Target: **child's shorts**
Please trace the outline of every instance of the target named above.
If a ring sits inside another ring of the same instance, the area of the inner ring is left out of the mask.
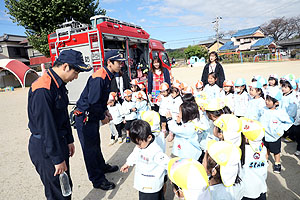
[[[126,121],[125,127],[124,125],[125,130],[129,130],[131,126],[131,123],[136,120],[130,120]]]
[[[153,193],[144,193],[139,191],[139,199],[142,200],[164,200],[163,186],[160,191]]]
[[[281,139],[280,137],[277,141],[273,142],[268,142],[264,140],[266,139],[263,139],[264,144],[268,150],[272,153],[277,154],[281,152]]]

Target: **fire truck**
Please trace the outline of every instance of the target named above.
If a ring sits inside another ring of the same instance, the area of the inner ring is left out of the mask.
[[[170,62],[162,41],[151,39],[149,34],[140,26],[130,23],[125,22],[109,17],[101,15],[90,17],[91,25],[83,24],[73,20],[72,21],[63,23],[54,33],[48,35],[48,39],[52,63],[54,62],[62,50],[73,49],[82,52],[85,63],[93,67],[93,70],[89,72],[81,73],[77,80],[68,84],[69,96],[70,104],[75,104],[83,90],[89,76],[95,71],[104,66],[104,53],[112,49],[118,50],[126,59],[122,68],[128,75],[130,79],[138,79],[139,82],[143,82],[147,87],[147,72],[153,58],[157,56],[161,59],[164,67],[171,70]]]

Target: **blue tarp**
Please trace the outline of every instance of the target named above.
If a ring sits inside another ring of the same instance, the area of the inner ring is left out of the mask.
[[[268,46],[274,41],[274,39],[270,37],[265,37],[267,38],[263,38],[259,40],[254,44],[250,47],[253,47]]]
[[[232,37],[237,37],[251,35],[255,33],[256,31],[260,29],[259,25],[258,27],[255,27],[246,29],[238,30],[234,35],[233,33]]]
[[[234,43],[232,41],[228,41],[230,42],[226,42],[221,48],[219,48],[220,51],[229,50],[233,50],[237,48],[238,48],[238,46],[234,46]]]

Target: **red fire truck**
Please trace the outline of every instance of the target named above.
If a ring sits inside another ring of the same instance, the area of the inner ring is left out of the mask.
[[[149,34],[140,26],[130,23],[125,22],[109,17],[101,15],[97,15],[90,18],[92,25],[88,25],[75,21],[66,22],[62,24],[60,28],[53,33],[48,35],[48,39],[50,51],[50,55],[53,63],[58,56],[60,51],[67,49],[74,49],[82,52],[85,63],[86,63],[93,67],[93,71],[86,73],[82,73],[77,80],[68,84],[70,104],[75,104],[79,97],[84,87],[89,76],[95,71],[104,65],[104,52],[113,49],[117,49],[126,59],[124,68],[125,67],[126,71],[131,79],[137,78],[138,80],[146,83],[146,73],[154,56],[159,56],[163,63],[163,66],[170,70],[171,68],[170,62],[162,41],[151,39]]]

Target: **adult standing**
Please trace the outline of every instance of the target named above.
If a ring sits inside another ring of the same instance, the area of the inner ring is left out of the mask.
[[[29,153],[31,160],[35,167],[40,177],[45,189],[45,195],[47,199],[55,200],[66,199],[71,199],[71,195],[65,198],[62,194],[58,175],[65,172],[68,174],[70,183],[72,184],[70,177],[69,164],[69,156],[72,157],[75,151],[74,141],[71,128],[67,107],[69,103],[65,84],[77,78],[80,71],[89,71],[91,68],[84,64],[81,52],[73,50],[63,50],[60,54],[53,66],[36,81],[32,85],[29,91],[28,98],[28,108],[29,128],[32,134],[29,141]]]
[[[217,54],[214,50],[213,52],[209,53],[209,61],[205,66],[203,70],[202,75],[201,81],[203,82],[204,86],[207,84],[208,84],[208,74],[212,72],[213,72],[216,74],[217,80],[216,84],[221,88],[223,87],[223,83],[225,79],[225,76],[224,71],[222,66],[219,62],[219,59]]]
[[[158,96],[160,92],[159,87],[160,89],[160,85],[164,82],[166,82],[170,85],[168,86],[171,87],[170,79],[170,75],[168,69],[164,68],[161,61],[158,57],[155,57],[153,60],[151,68],[148,74],[148,94],[149,100],[153,103],[152,110],[158,112],[159,108],[157,104]]]
[[[110,173],[118,170],[118,166],[113,166],[106,164],[101,151],[100,140],[99,125],[101,120],[102,124],[107,124],[112,118],[107,107],[107,103],[110,91],[111,81],[115,72],[119,72],[121,69],[121,62],[125,60],[117,50],[111,50],[105,53],[105,66],[101,68],[90,76],[86,85],[77,103],[77,108],[74,112],[78,136],[81,144],[85,163],[89,179],[92,183],[94,188],[99,188],[105,190],[110,190],[115,188],[115,184],[107,180],[104,173]]]

